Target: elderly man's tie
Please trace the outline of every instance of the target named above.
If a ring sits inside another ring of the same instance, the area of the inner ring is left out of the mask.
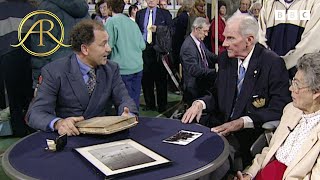
[[[91,96],[92,93],[95,87],[96,83],[96,76],[95,71],[94,69],[90,69],[90,71],[88,73],[89,78],[87,82],[87,86],[89,95]]]
[[[245,74],[245,69],[243,65],[242,66],[242,62],[239,67],[239,71],[237,83],[237,97],[238,97],[241,91],[242,86]]]

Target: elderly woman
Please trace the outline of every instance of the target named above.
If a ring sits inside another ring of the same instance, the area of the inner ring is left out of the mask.
[[[298,71],[292,81],[292,84],[289,89],[291,92],[293,102],[288,104],[285,108],[281,120],[281,122],[274,135],[270,143],[269,147],[264,148],[261,154],[258,154],[253,161],[253,164],[242,173],[238,171],[236,179],[250,179],[255,178],[255,180],[284,179],[300,179],[311,180],[320,178],[320,121],[320,53],[314,53],[310,54],[307,54],[300,58],[297,64]]]
[[[253,4],[250,9],[250,12],[256,19],[258,21],[259,16],[261,8],[262,8],[262,4],[258,2],[257,2]]]

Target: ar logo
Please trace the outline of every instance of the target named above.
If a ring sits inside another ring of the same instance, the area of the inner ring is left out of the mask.
[[[64,36],[64,29],[63,25],[61,21],[56,15],[51,12],[43,10],[38,10],[32,12],[28,14],[24,17],[19,25],[18,30],[18,36],[19,44],[15,45],[10,45],[13,47],[17,47],[22,46],[22,48],[30,54],[36,56],[48,56],[52,54],[58,50],[61,46],[65,47],[69,47],[72,45],[67,45],[63,44]],[[36,52],[32,51],[25,46],[24,43],[28,37],[28,36],[33,33],[38,33],[39,35],[39,42],[38,46],[45,46],[45,44],[43,44],[43,37],[44,33],[48,35],[51,39],[55,41],[57,44],[54,48],[46,52]],[[61,36],[59,40],[50,33],[50,31],[54,28],[54,24],[51,20],[47,19],[42,19],[35,22],[31,27],[23,38],[22,40],[21,35],[21,34],[23,27],[27,20],[33,16],[37,15],[41,15],[40,14],[48,15],[54,18],[58,23],[60,27]],[[49,23],[51,28],[43,30],[43,25],[45,23]],[[33,30],[38,26],[39,24],[39,30]]]

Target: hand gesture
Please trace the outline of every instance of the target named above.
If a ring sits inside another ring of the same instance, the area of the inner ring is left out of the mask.
[[[54,129],[58,131],[59,135],[67,134],[69,136],[75,136],[80,134],[80,133],[77,128],[76,128],[74,124],[77,122],[85,120],[84,119],[84,117],[82,116],[78,117],[69,117],[65,119],[61,119],[54,123]]]

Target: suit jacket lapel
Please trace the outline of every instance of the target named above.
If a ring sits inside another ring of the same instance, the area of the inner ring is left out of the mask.
[[[238,118],[241,114],[243,111],[243,110],[248,103],[248,101],[252,101],[252,97],[251,97],[253,89],[254,89],[256,81],[258,78],[260,70],[259,63],[259,58],[258,54],[260,54],[260,50],[262,50],[257,46],[256,46],[250,60],[248,68],[246,71],[245,77],[244,80],[242,87],[242,89],[240,93],[237,101],[235,105],[235,111],[233,115],[233,117]]]
[[[100,107],[99,105],[101,101],[101,96],[104,94],[102,93],[107,91],[107,86],[106,82],[107,82],[106,76],[105,74],[102,66],[98,66],[97,71],[96,69],[97,78],[96,80],[97,82],[93,92],[89,100],[89,104],[84,113],[84,117],[91,117],[90,114],[92,112],[98,107]]]
[[[225,73],[227,74],[221,75],[228,77],[224,80],[226,80],[226,89],[222,90],[225,92],[225,103],[227,107],[226,108],[227,112],[225,113],[229,116],[225,119],[228,120],[231,114],[233,109],[234,99],[236,96],[237,81],[238,73],[237,75],[238,68],[238,64],[237,59],[234,58],[230,59],[230,58],[226,60],[230,61],[227,63],[231,63],[231,68],[229,68],[228,72]]]
[[[76,59],[76,55],[74,55],[71,57],[70,64],[70,71],[65,73],[69,81],[71,87],[75,95],[79,101],[83,109],[84,109],[87,107],[89,100],[89,95],[81,73],[80,70],[79,66]]]

